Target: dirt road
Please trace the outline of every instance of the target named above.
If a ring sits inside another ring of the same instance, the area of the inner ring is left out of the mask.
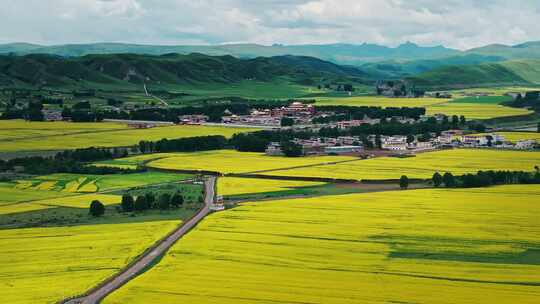
[[[215,195],[215,189],[216,177],[207,177],[205,184],[205,205],[197,214],[174,231],[167,237],[140,257],[134,262],[117,275],[92,290],[85,296],[61,302],[68,304],[93,304],[98,303],[109,294],[123,285],[135,277],[151,265],[154,261],[162,255],[177,241],[192,228],[210,212],[210,206],[214,203]]]

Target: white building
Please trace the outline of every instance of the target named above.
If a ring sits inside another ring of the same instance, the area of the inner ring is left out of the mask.
[[[518,141],[515,146],[516,149],[533,149],[536,145],[537,144],[536,140],[520,140],[522,141]]]

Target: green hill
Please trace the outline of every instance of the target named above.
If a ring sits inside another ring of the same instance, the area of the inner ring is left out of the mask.
[[[346,79],[350,81],[359,81],[369,76],[357,68],[341,66],[314,58],[287,56],[266,58],[262,57],[251,59],[239,59],[232,56],[211,56],[200,54],[181,55],[177,54],[167,54],[159,56],[130,54],[91,55],[69,58],[51,55],[35,54],[23,56],[0,56],[0,86],[79,86],[106,85],[127,86],[144,83],[153,84],[177,84],[218,83],[223,84],[234,83],[246,80],[254,80],[263,82],[285,77],[293,83],[307,83],[314,82],[320,79]]]
[[[467,53],[472,54],[491,55],[500,56],[509,59],[540,59],[540,41],[536,41],[534,42],[528,42],[516,45],[511,46],[499,44],[495,44],[473,49],[467,51]]]
[[[540,60],[517,60],[515,61],[508,61],[496,63],[486,63],[475,65],[468,65],[448,66],[439,68],[407,78],[405,79],[419,87],[440,88],[459,88],[481,86],[504,85],[540,85]]]

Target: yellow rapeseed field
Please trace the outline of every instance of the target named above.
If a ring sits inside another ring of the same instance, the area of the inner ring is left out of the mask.
[[[142,303],[196,303],[200,304],[285,303],[339,304],[352,303],[437,303],[441,304],[480,303],[536,304],[540,296],[540,222],[537,217],[540,212],[540,187],[519,185],[477,189],[445,189],[384,192],[241,204],[238,208],[212,214],[173,247],[157,266],[127,284],[105,299],[105,304]]]
[[[493,104],[463,103],[452,103],[450,99],[424,98],[399,98],[379,97],[367,96],[365,97],[329,98],[318,100],[315,104],[326,105],[368,106],[393,107],[425,107],[428,115],[440,113],[448,115],[463,115],[467,118],[472,119],[484,119],[508,116],[522,115],[531,113],[531,111],[524,109],[507,107],[499,105]]]
[[[59,150],[91,147],[89,146],[104,147],[127,146],[136,144],[142,140],[159,140],[165,138],[171,139],[176,138],[213,135],[221,135],[229,137],[236,133],[254,131],[258,129],[209,126],[173,126],[159,127],[148,129],[127,129],[123,124],[115,129],[95,129],[83,130],[79,129],[79,123],[53,122],[48,122],[52,127],[55,123],[60,125],[52,131],[46,127],[41,135],[41,127],[43,123],[37,123],[32,131],[31,136],[27,134],[33,123],[21,121],[17,121],[13,124],[19,124],[24,125],[26,129],[19,131],[15,128],[0,133],[0,138],[11,137],[9,141],[4,140],[0,141],[0,152],[30,151],[37,150]],[[103,123],[108,127],[111,123]],[[90,126],[98,125],[101,123],[95,123]],[[74,128],[73,132],[69,128]],[[116,126],[119,124],[112,124]]]
[[[215,171],[223,173],[242,173],[301,166],[341,161],[352,160],[357,159],[353,157],[343,156],[300,157],[296,158],[271,156],[267,156],[263,153],[245,152],[239,152],[231,150],[220,150],[218,151],[210,151],[190,153],[177,153],[172,156],[156,160],[147,164],[151,167],[166,169],[191,170]]]
[[[450,116],[455,115],[459,116],[463,115],[469,119],[487,119],[500,117],[524,115],[532,113],[531,111],[521,108],[514,108],[493,104],[467,103],[447,103],[443,104],[439,104],[426,107],[427,113],[429,115],[440,113]]]
[[[505,140],[513,142],[516,142],[522,140],[535,140],[540,141],[540,133],[536,132],[494,132],[495,134],[499,134],[503,136],[504,136]],[[481,133],[479,134],[474,134],[477,135],[486,135],[491,133]]]
[[[299,181],[277,180],[268,179],[246,178],[223,177],[218,179],[218,194],[225,196],[262,193],[284,191],[300,187],[305,187],[322,185],[325,183],[317,182]]]
[[[0,267],[1,271],[0,280],[0,302],[14,304],[43,303],[55,303],[67,297],[82,293],[117,272],[139,254],[178,225],[180,221],[153,221],[141,223],[90,225],[86,226],[14,229],[0,230]]]
[[[61,196],[53,198],[41,199],[37,199],[18,203],[0,204],[0,215],[17,213],[31,211],[60,207],[82,208],[84,209],[89,208],[90,204],[93,200],[98,200],[105,205],[119,204],[121,201],[121,196],[117,195],[103,194],[88,194],[74,195],[72,194],[67,196]]]
[[[0,140],[4,140],[8,139],[12,140],[17,139],[30,138],[55,135],[62,135],[87,132],[103,132],[117,130],[127,129],[127,125],[125,124],[101,122],[103,123],[81,123],[59,122],[30,122],[22,120],[0,120]]]
[[[455,175],[474,172],[481,170],[514,170],[533,171],[535,166],[540,166],[540,152],[511,151],[471,149],[452,149],[418,154],[414,157],[405,158],[383,157],[332,165],[324,165],[305,168],[268,172],[267,175],[317,177],[351,179],[359,180],[364,179],[398,179],[402,175],[406,175],[410,178],[431,178],[435,172],[450,172]]]
[[[323,98],[317,99],[316,105],[335,105],[358,106],[368,106],[391,107],[424,107],[436,104],[446,103],[449,100],[445,99],[431,98],[394,98],[378,96],[363,96],[361,97],[331,98]]]

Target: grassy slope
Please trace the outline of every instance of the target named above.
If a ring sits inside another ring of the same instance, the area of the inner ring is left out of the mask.
[[[172,248],[157,266],[127,284],[105,299],[105,304],[126,303],[324,303],[328,304],[363,303],[535,303],[540,295],[537,285],[540,279],[540,258],[537,249],[540,245],[537,219],[539,192],[536,186],[508,186],[470,190],[420,190],[349,195],[243,204],[237,208],[211,215]]]
[[[211,84],[231,84],[246,80],[253,80],[269,82],[279,77],[287,76],[291,83],[309,83],[321,78],[339,79],[353,77],[366,77],[365,73],[355,68],[341,66],[314,58],[286,56],[265,58],[261,57],[250,59],[240,59],[230,56],[210,56],[199,54],[182,55],[176,54],[168,54],[159,56],[128,54],[89,55],[81,57],[73,57],[65,58],[40,54],[23,56],[0,56],[0,85],[9,86],[43,86],[59,88],[79,87],[84,86],[89,88],[104,89],[112,87],[128,89],[133,89],[145,83],[157,87],[174,84],[187,85],[200,83]]]
[[[469,87],[491,85],[540,85],[540,60],[522,60],[520,61],[510,61],[499,63],[488,63],[477,65],[450,66],[436,69],[407,78],[410,81],[419,86],[426,87]]]

